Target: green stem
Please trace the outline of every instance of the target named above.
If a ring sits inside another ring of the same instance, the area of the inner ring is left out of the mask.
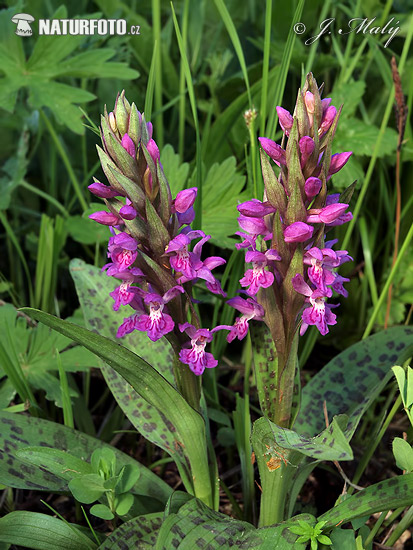
[[[200,412],[200,399],[201,391],[200,377],[197,376],[189,369],[187,365],[182,364],[175,354],[174,363],[174,374],[178,390],[185,399],[196,411]]]
[[[78,180],[75,174],[69,159],[63,147],[53,126],[43,111],[40,108],[40,115],[48,130],[56,148],[59,153],[67,171],[75,192],[83,210],[85,211],[88,209],[88,205],[82,193],[80,185]]]

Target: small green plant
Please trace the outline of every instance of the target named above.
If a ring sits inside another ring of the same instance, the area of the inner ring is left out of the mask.
[[[314,526],[300,519],[298,522],[299,525],[290,527],[289,530],[295,534],[300,535],[296,542],[297,543],[306,543],[311,542],[311,550],[316,550],[319,548],[319,544],[327,545],[331,545],[332,543],[331,539],[327,536],[322,533],[324,525],[328,522],[323,521],[316,523]]]
[[[99,503],[92,506],[90,510],[91,514],[105,520],[111,520],[116,516],[126,516],[134,504],[134,497],[130,490],[138,480],[140,475],[139,469],[131,463],[118,468],[115,454],[111,449],[103,448],[94,450],[91,458],[90,467],[90,473],[83,474],[74,478],[69,482],[68,486],[75,499],[84,504],[90,504],[106,497],[107,504]]]

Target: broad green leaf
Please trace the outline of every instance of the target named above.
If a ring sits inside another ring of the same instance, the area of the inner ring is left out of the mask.
[[[83,216],[78,215],[70,216],[65,219],[65,227],[71,237],[77,242],[85,244],[107,243],[111,235],[108,227],[97,223],[87,217],[92,213],[102,210],[102,204],[92,203],[91,208],[86,211]]]
[[[99,550],[148,550],[153,549],[156,542],[156,538],[163,519],[163,513],[155,513],[136,517],[129,521],[124,523],[111,534],[107,538],[99,547]]]
[[[309,521],[314,521],[313,517],[308,514],[299,515],[288,522],[274,526],[259,529],[255,529],[252,524],[234,519],[208,508],[197,499],[192,499],[181,507],[177,513],[170,514],[162,524],[156,543],[155,550],[185,549],[194,548],[208,548],[208,550],[215,550],[234,547],[262,550],[304,550],[305,546],[296,542],[298,537],[288,529],[295,524],[297,520],[302,519]]]
[[[402,438],[396,437],[393,441],[393,451],[396,461],[396,463],[399,468],[408,472],[413,472],[413,449],[409,443]]]
[[[86,90],[57,81],[53,79],[65,77],[110,78],[133,79],[139,76],[138,72],[129,68],[123,63],[108,61],[116,54],[116,50],[104,48],[99,49],[97,44],[86,52],[68,57],[86,41],[87,37],[80,35],[76,36],[44,35],[37,37],[30,57],[26,62],[21,39],[14,37],[14,27],[10,22],[11,16],[16,13],[15,9],[3,11],[0,26],[5,31],[0,34],[0,72],[4,74],[0,81],[0,106],[13,113],[18,92],[22,88],[28,88],[29,102],[33,109],[49,108],[57,120],[78,134],[85,133],[78,104],[92,101],[96,97]],[[67,9],[61,5],[51,18],[58,19],[67,19]],[[86,18],[98,17],[98,13],[80,16]],[[8,26],[4,25],[8,18]]]
[[[176,462],[181,466],[180,474],[188,476],[184,479],[190,491],[192,483],[194,492],[200,499],[212,504],[212,492],[207,459],[205,424],[200,414],[195,411],[175,389],[171,384],[143,359],[120,345],[110,340],[76,325],[35,309],[23,308],[23,312],[67,336],[84,346],[97,355],[118,372],[130,384],[140,396],[159,411],[162,411],[175,427],[177,435],[185,452],[188,463]],[[170,454],[180,460],[172,448]]]
[[[78,530],[76,526],[66,523],[59,519],[41,513],[21,511],[16,511],[8,514],[0,519],[0,542],[5,542],[35,550],[92,550],[96,548],[96,543],[92,542],[89,538]]]
[[[109,507],[103,504],[96,504],[91,507],[89,511],[91,514],[102,519],[106,520],[110,520],[114,518],[114,514],[112,512]]]
[[[348,438],[352,436],[364,412],[389,380],[392,374],[391,368],[413,343],[413,328],[401,326],[387,329],[351,346],[333,359],[319,372],[312,379],[302,390],[302,397],[301,408],[294,426],[295,430],[302,435],[311,436],[321,431],[325,426],[325,421],[323,411],[323,402],[325,401],[330,420],[334,415],[345,414],[349,416],[349,424],[345,433]]]
[[[334,137],[334,152],[351,151],[355,151],[357,155],[371,156],[376,142],[379,135],[380,129],[373,125],[368,125],[358,118],[341,119],[338,125],[337,131]],[[383,135],[377,155],[381,157],[394,154],[396,149],[398,136],[396,131],[391,128],[386,128]]]
[[[344,523],[358,517],[368,515],[387,510],[411,506],[413,503],[413,474],[407,474],[389,479],[370,486],[345,500],[319,517],[318,521],[326,521],[325,528],[334,527],[338,522]]]
[[[116,508],[116,512],[119,516],[123,516],[127,514],[130,510],[133,504],[133,497],[132,493],[123,493],[125,494],[118,495],[116,498],[115,504]]]
[[[81,476],[92,472],[90,463],[83,460],[66,451],[40,446],[34,446],[30,447],[25,447],[16,451],[16,456],[23,461],[40,467],[48,471],[57,477],[69,481],[75,477]]]
[[[92,454],[97,448],[104,448],[113,449],[116,455],[118,468],[130,463],[140,469],[140,478],[133,492],[155,500],[164,503],[171,494],[172,489],[152,472],[127,455],[92,437],[61,425],[41,419],[24,415],[0,412],[0,481],[7,486],[24,489],[41,490],[50,492],[67,491],[67,481],[51,473],[41,465],[37,466],[28,463],[17,457],[17,451],[30,447],[42,447],[49,448],[52,443],[57,450],[68,451],[77,458],[89,461]]]
[[[185,188],[185,184],[188,176],[189,164],[180,160],[179,154],[175,153],[173,146],[167,143],[162,150],[160,160],[164,170],[165,175],[170,187],[173,199],[175,198],[177,193]]]
[[[80,260],[71,260],[70,269],[87,326],[102,335],[114,339],[119,325],[123,322],[123,318],[128,314],[129,307],[124,311],[114,312],[113,307],[113,302],[109,295],[120,282],[116,279],[109,277],[96,267],[88,265]],[[171,420],[161,411],[156,410],[145,398],[141,396],[113,369],[104,364],[102,371],[107,383],[119,405],[134,427],[148,439],[169,453],[174,452],[183,460],[183,452],[176,432],[171,429]],[[136,331],[122,339],[123,344],[147,361],[172,384],[174,379],[172,369],[173,357],[169,343],[164,339],[154,342],[150,341],[145,332]],[[101,319],[105,319],[105,323],[101,323]]]
[[[354,550],[356,547],[357,549],[355,539],[356,541],[355,532],[351,529],[346,529],[336,528],[331,532],[330,536],[332,543],[331,550]]]
[[[230,157],[219,163],[215,163],[211,166],[203,180],[202,213],[202,227],[205,233],[212,235],[211,242],[221,247],[233,249],[236,240],[230,238],[238,229],[237,219],[238,212],[236,207],[238,203],[246,199],[246,195],[243,191],[245,183],[245,177],[236,171],[236,161],[235,157]],[[189,186],[191,187],[196,185],[196,170],[190,179]]]
[[[120,474],[120,479],[117,485],[117,492],[121,493],[130,491],[137,482],[139,478],[140,474],[139,469],[131,465],[126,465],[122,470]]]
[[[103,482],[104,480],[97,474],[92,473],[73,478],[69,483],[69,488],[76,500],[83,503],[88,504],[92,503],[99,499],[104,494],[105,490]]]
[[[347,423],[347,418],[343,415],[340,417],[335,417],[329,427],[324,429],[320,434],[312,438],[308,438],[301,436],[295,431],[277,426],[265,417],[258,419],[254,424],[254,439],[261,438],[269,454],[274,458],[279,457],[285,449],[297,451],[304,455],[321,460],[351,460],[353,457],[353,453],[343,432]],[[281,457],[277,459],[281,462]]]

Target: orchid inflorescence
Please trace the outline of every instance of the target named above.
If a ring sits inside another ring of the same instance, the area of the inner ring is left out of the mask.
[[[198,375],[217,365],[217,360],[205,349],[217,330],[228,330],[227,340],[242,339],[247,335],[249,320],[264,321],[271,331],[279,353],[285,353],[301,313],[301,335],[311,325],[316,325],[321,334],[327,334],[329,325],[336,324],[336,315],[330,310],[338,306],[325,303],[333,292],[347,296],[343,283],[349,280],[336,273],[337,267],[351,259],[347,252],[332,250],[337,240],[325,241],[325,234],[333,227],[349,221],[353,216],[347,211],[350,194],[327,195],[327,181],[345,165],[351,153],[331,154],[331,144],[340,114],[328,99],[321,100],[319,89],[310,73],[303,90],[299,90],[294,116],[279,106],[277,112],[286,142],[285,149],[268,138],[260,137],[262,170],[265,188],[263,202],[255,198],[238,205],[241,243],[235,245],[237,249],[245,249],[245,262],[251,265],[240,280],[241,294],[226,302],[241,313],[233,325],[219,325],[211,330],[201,327],[193,305],[192,287],[200,278],[212,293],[226,297],[221,284],[211,271],[226,262],[223,258],[214,256],[201,259],[203,246],[211,237],[200,230],[191,228],[197,191],[194,187],[179,192],[174,200],[163,172],[158,148],[152,137],[152,126],[122,92],[117,98],[113,112],[103,114],[101,125],[102,148],[97,149],[109,187],[96,180],[89,187],[90,191],[104,200],[109,210],[94,213],[90,217],[99,223],[109,225],[112,234],[108,247],[109,263],[102,269],[122,282],[111,294],[115,310],[127,304],[135,311],[119,327],[117,336],[121,337],[135,330],[145,331],[152,341],[167,337],[180,361]],[[277,178],[269,158],[280,168]]]

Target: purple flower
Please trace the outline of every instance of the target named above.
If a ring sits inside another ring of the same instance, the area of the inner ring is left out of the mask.
[[[299,146],[301,154],[301,168],[303,168],[312,154],[315,148],[315,144],[313,139],[309,136],[305,136],[301,138],[299,142]]]
[[[326,206],[320,209],[312,209],[308,211],[310,215],[306,218],[308,223],[320,223],[331,224],[333,223],[342,216],[349,205],[344,203],[334,203]]]
[[[102,183],[97,181],[88,186],[89,191],[96,196],[97,196],[101,198],[112,198],[121,195],[121,193],[115,189]]]
[[[146,145],[146,147],[156,166],[156,161],[160,159],[160,153],[157,145],[155,141],[151,138]]]
[[[136,218],[137,214],[136,210],[132,206],[128,204],[120,208],[119,213],[122,218],[123,219],[128,220],[132,220]]]
[[[135,145],[134,143],[127,133],[125,133],[122,138],[122,139],[121,143],[123,148],[128,152],[130,156],[135,157],[136,150],[135,149]]]
[[[126,280],[122,282],[120,286],[115,289],[110,295],[114,300],[115,302],[113,306],[114,311],[118,311],[121,305],[127,305],[131,303],[136,296],[135,288],[133,286],[131,289],[131,281]]]
[[[252,262],[253,267],[245,272],[244,276],[240,281],[241,287],[249,287],[246,292],[251,296],[255,295],[261,287],[266,288],[272,285],[274,278],[273,273],[265,269],[269,260],[281,260],[280,255],[274,250],[268,250],[265,254],[258,251],[246,251],[245,262]]]
[[[324,112],[318,133],[320,136],[327,132],[334,120],[337,114],[337,109],[333,106],[328,106]],[[329,100],[331,101],[330,97]]]
[[[286,165],[286,155],[285,150],[274,141],[268,138],[263,137],[259,137],[259,139],[261,146],[267,155],[279,166],[281,164]]]
[[[348,296],[348,291],[343,287],[343,283],[348,281],[349,283],[350,279],[343,277],[337,273],[335,273],[335,277],[334,281],[331,286],[334,291],[346,297]]]
[[[331,312],[331,308],[338,306],[336,305],[325,304],[327,296],[318,289],[312,290],[308,284],[304,280],[301,274],[296,274],[292,280],[293,287],[297,292],[306,296],[305,302],[306,302],[305,308],[302,314],[302,320],[303,322],[299,333],[303,336],[309,325],[315,325],[323,336],[329,332],[328,325],[336,325],[336,315]]]
[[[309,265],[308,272],[308,276],[310,280],[320,291],[326,295],[331,294],[331,290],[327,289],[327,285],[331,285],[335,279],[335,274],[331,270],[340,265],[340,261],[335,252],[329,248],[320,249],[315,247],[313,247],[306,252],[304,256],[304,264]]]
[[[280,125],[282,129],[286,134],[288,136],[291,129],[293,125],[293,118],[289,111],[279,106],[276,109],[278,116]]]
[[[345,152],[341,153],[337,153],[333,155],[332,154],[331,161],[328,173],[328,178],[342,169],[349,159],[352,154],[352,152]]]
[[[172,203],[172,213],[176,213],[177,215],[180,226],[184,225],[188,225],[192,223],[195,217],[195,212],[193,207],[197,194],[197,188],[193,187],[179,192],[176,197],[176,198]]]
[[[240,227],[242,230],[247,232],[254,236],[255,239],[259,235],[268,236],[270,232],[263,218],[261,217],[255,217],[245,216],[241,214],[237,219]]]
[[[311,199],[316,196],[320,192],[322,185],[322,183],[320,179],[316,177],[310,177],[306,180],[305,185],[305,190],[306,196],[310,199]]]
[[[176,286],[169,290],[162,296],[156,293],[145,293],[143,301],[149,308],[149,314],[144,313],[139,316],[135,322],[135,328],[138,330],[147,332],[148,336],[152,341],[156,341],[166,334],[172,331],[175,324],[171,316],[163,311],[166,303],[167,303],[178,295],[178,293],[183,293],[184,289],[180,286]]]
[[[136,326],[137,320],[138,322],[139,314],[135,312],[132,316],[125,318],[124,318],[123,322],[119,327],[117,331],[116,337],[121,338],[128,334],[132,333],[137,327]]]
[[[196,270],[197,277],[202,279],[206,281],[206,286],[212,293],[219,294],[225,297],[226,293],[224,292],[219,281],[215,278],[211,272],[211,270],[218,266],[226,263],[226,260],[220,257],[212,256],[207,258],[202,262],[202,266]],[[194,251],[195,253],[195,246]]]
[[[137,243],[131,236],[124,232],[117,234],[109,239],[108,250],[108,255],[112,260],[112,262],[105,265],[101,270],[108,269],[107,274],[110,276],[116,275],[120,272],[126,271],[135,261],[138,253],[137,250]],[[139,270],[140,273],[144,274]]]
[[[226,329],[230,331],[227,337],[227,341],[231,342],[236,338],[242,340],[247,335],[249,326],[248,323],[251,319],[262,321],[265,314],[264,309],[255,299],[250,297],[246,299],[237,296],[227,301],[227,304],[236,309],[242,313],[242,317],[237,317],[233,326],[225,325],[219,325],[213,330],[219,330]]]
[[[169,242],[164,253],[169,256],[170,265],[176,272],[183,274],[178,278],[178,282],[186,282],[195,279],[197,276],[197,269],[202,268],[202,262],[200,259],[200,255],[197,254],[205,241],[210,238],[210,236],[206,236],[205,233],[199,230],[195,230],[184,233],[182,232]],[[201,237],[202,237],[202,241],[196,245],[198,248],[192,252],[188,252],[188,246],[192,240]]]
[[[118,225],[122,223],[122,219],[118,216],[117,215],[112,213],[112,212],[103,211],[99,211],[89,215],[89,218],[97,222],[98,223],[103,225],[114,226]]]
[[[191,188],[179,191],[176,197],[172,204],[172,212],[184,213],[191,207],[192,207],[195,201],[197,194],[197,190],[196,186]]]
[[[272,205],[267,202],[263,202],[257,199],[252,199],[242,203],[237,206],[238,211],[245,217],[258,218],[262,218],[267,215],[275,212],[276,210]]]
[[[235,248],[238,250],[245,248],[249,250],[256,250],[256,236],[254,237],[246,233],[240,232],[239,231],[234,233],[239,236],[244,240],[240,243],[235,243]]]
[[[188,322],[183,324],[179,324],[179,330],[186,333],[190,338],[191,342],[190,341],[191,349],[182,349],[179,354],[179,358],[182,363],[189,365],[190,369],[198,376],[202,374],[206,368],[213,368],[217,366],[218,362],[211,353],[205,351],[206,344],[212,341],[213,337],[213,332],[208,329],[197,329]]]
[[[303,222],[295,222],[287,226],[284,230],[284,239],[286,243],[293,242],[304,242],[311,238],[314,230],[312,226],[310,226]]]

